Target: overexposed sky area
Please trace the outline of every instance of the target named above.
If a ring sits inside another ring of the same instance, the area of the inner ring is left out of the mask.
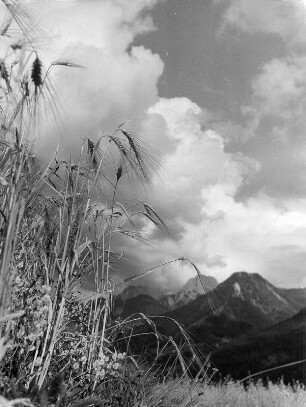
[[[53,78],[62,100],[65,117],[63,129],[40,135],[37,149],[40,154],[55,147],[59,136],[67,152],[74,151],[86,135],[110,131],[126,120],[129,127],[150,141],[158,149],[162,165],[153,179],[154,189],[149,192],[130,185],[129,190],[150,202],[168,224],[174,235],[174,240],[151,229],[153,246],[140,248],[135,242],[129,248],[131,256],[138,260],[129,266],[130,272],[141,271],[164,260],[184,256],[194,261],[204,274],[215,276],[220,282],[236,271],[242,270],[259,273],[275,285],[290,287],[306,285],[306,2],[301,0],[96,0],[54,1],[27,2],[51,34],[51,41],[42,52],[46,62],[62,57],[82,65],[87,69],[58,69]],[[169,290],[176,281],[184,281],[195,273],[190,269],[173,266],[156,275],[155,279]]]

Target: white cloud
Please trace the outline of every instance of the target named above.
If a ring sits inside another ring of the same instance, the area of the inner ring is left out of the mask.
[[[201,208],[201,191],[208,186],[218,184],[229,190],[237,191],[246,176],[252,171],[258,169],[256,163],[246,157],[225,153],[223,139],[213,130],[201,130],[202,111],[196,104],[185,98],[173,98],[171,99],[162,99],[154,106],[149,109],[149,114],[159,114],[164,120],[166,125],[165,140],[166,145],[168,140],[176,140],[176,148],[164,157],[164,164],[159,173],[159,177],[155,180],[158,187],[158,192],[163,199],[169,217],[178,219],[182,218],[197,221]]]
[[[208,215],[208,219],[204,218],[197,225],[185,224],[186,230],[182,238],[181,244],[190,248],[195,256],[205,249],[206,255],[211,258],[222,255],[225,265],[216,264],[210,269],[211,273],[221,280],[229,276],[233,271],[244,270],[251,272],[257,272],[276,284],[283,284],[289,286],[302,283],[305,273],[303,266],[299,258],[302,253],[306,257],[305,247],[306,243],[306,210],[296,211],[288,207],[284,209],[278,208],[268,196],[260,195],[243,203],[237,201],[220,186],[213,186],[203,192],[203,212]],[[205,270],[205,261],[202,266]]]
[[[141,252],[153,263],[157,263],[165,257],[168,259],[183,256],[199,262],[203,267],[203,272],[207,272],[208,266],[212,270],[218,266],[224,269],[223,251],[211,253],[207,252],[207,245],[209,238],[207,226],[211,222],[219,219],[221,209],[215,210],[221,202],[225,203],[222,197],[227,196],[231,203],[235,203],[234,198],[240,187],[250,176],[259,170],[258,163],[240,154],[234,154],[226,153],[223,140],[217,133],[211,130],[202,131],[203,112],[197,105],[186,98],[174,98],[170,99],[162,99],[148,110],[149,116],[159,116],[164,122],[164,126],[158,126],[164,130],[164,145],[176,144],[164,157],[164,163],[154,181],[154,191],[151,197],[170,226],[178,230],[176,236],[176,242],[158,236],[155,242],[154,253],[148,249]],[[214,202],[212,212],[209,214],[206,196],[208,189],[219,191],[220,196],[215,196],[216,200],[211,199],[211,203]],[[185,273],[185,277],[174,268],[174,272],[158,277],[166,281],[175,274],[184,279],[195,271],[189,268]],[[153,137],[155,133],[155,129],[151,127]],[[226,210],[230,211],[231,207]]]
[[[287,43],[291,45],[301,45],[306,43],[306,5],[304,0],[233,0],[225,11],[223,25],[221,31],[229,27],[235,27],[250,33],[258,32],[274,34],[279,36]]]
[[[265,64],[262,68],[260,73],[253,81],[252,85],[254,98],[257,102],[256,107],[260,107],[260,114],[279,116],[286,120],[292,120],[293,116],[301,113],[300,108],[303,107],[306,97],[306,57],[300,56],[291,56],[280,59],[274,59]]]
[[[159,56],[141,46],[132,46],[136,36],[154,29],[153,21],[145,12],[156,4],[158,0],[132,0],[127,3],[121,0],[101,1],[54,2],[37,6],[42,21],[54,35],[51,48],[41,52],[44,61],[48,62],[61,58],[83,65],[86,69],[62,68],[55,68],[53,78],[61,98],[61,105],[59,110],[62,114],[62,146],[71,151],[78,147],[83,138],[96,131],[109,132],[122,122],[132,119],[136,128],[140,126],[146,108],[155,103],[157,95],[157,82],[163,70],[163,63]],[[43,153],[48,142],[49,151],[57,145],[58,135],[49,132],[48,137],[41,137],[38,145],[39,151]]]
[[[167,153],[165,164],[155,181],[155,198],[167,220],[180,227],[176,243],[166,239],[160,240],[160,236],[155,242],[154,253],[149,250],[142,252],[155,264],[163,258],[174,258],[182,255],[196,261],[204,273],[213,274],[221,281],[235,271],[242,270],[260,273],[275,283],[290,286],[302,281],[304,274],[300,261],[301,257],[306,256],[306,212],[304,207],[296,202],[274,200],[264,193],[260,193],[244,202],[238,201],[237,195],[241,186],[247,182],[248,177],[260,170],[259,164],[245,156],[226,153],[221,136],[211,130],[201,131],[202,112],[197,105],[184,98],[160,99],[156,105],[149,109],[150,114],[160,115],[165,122],[164,141],[167,145],[167,139],[175,140],[176,147]],[[194,274],[194,270],[188,267],[181,273],[177,265],[171,269],[169,274],[158,275],[159,280],[166,284],[173,276],[184,280]]]
[[[305,55],[306,35],[306,2],[302,0],[234,0],[230,2],[223,0],[216,0],[215,3],[222,6],[223,12],[223,21],[221,29],[221,33],[230,28],[235,28],[240,36],[242,31],[251,34],[259,33],[266,34],[273,34],[283,39],[287,47],[283,49],[283,56],[266,61],[262,61],[257,75],[251,80],[252,92],[247,105],[241,106],[242,120],[238,123],[224,123],[220,121],[215,126],[229,143],[241,142],[248,143],[250,139],[255,138],[262,139],[262,149],[264,148],[263,137],[275,138],[278,142],[286,144],[301,138],[300,134],[304,131],[305,122],[304,113],[306,106],[306,72],[305,65],[306,59]],[[256,147],[260,150],[259,142]],[[286,151],[291,155],[293,151]],[[271,154],[272,162],[274,158]]]
[[[304,133],[306,122],[305,116],[306,102],[306,55],[290,55],[279,58],[275,58],[265,63],[260,69],[258,74],[252,81],[252,93],[249,104],[241,107],[242,114],[246,120],[242,133],[238,124],[238,136],[243,141],[247,141],[251,138],[257,139],[256,146],[257,154],[261,154],[262,159],[268,159],[268,166],[274,162],[278,167],[283,169],[283,173],[279,172],[272,177],[275,182],[275,176],[283,177],[292,170],[291,180],[296,179],[296,186],[300,185],[298,181],[303,175],[305,168],[305,154],[306,144]],[[266,173],[267,182],[272,178]],[[269,150],[269,156],[265,153]]]
[[[238,203],[236,196],[214,184],[203,192],[205,203],[203,210],[213,220],[198,226],[199,231],[189,226],[188,233],[191,242],[191,236],[201,234],[201,228],[205,229],[207,253],[211,256],[222,253],[226,262],[226,268],[215,267],[216,275],[230,274],[232,270],[243,269],[261,273],[273,282],[293,287],[296,280],[301,285],[305,274],[304,264],[306,257],[306,237],[305,182],[305,154],[306,148],[305,135],[306,81],[305,56],[301,52],[273,59],[262,65],[257,76],[252,81],[252,92],[250,105],[241,107],[247,121],[246,126],[249,135],[247,141],[252,137],[250,152],[261,159],[262,168],[257,177],[257,181],[261,191],[257,192],[254,187],[248,193],[253,197]]]
[[[290,155],[298,153],[295,147],[296,143],[299,143],[299,149],[304,145],[304,137],[302,137],[306,123],[304,114],[306,107],[306,57],[303,55],[291,55],[280,58],[275,58],[262,65],[257,76],[252,79],[251,83],[252,93],[250,99],[250,103],[241,107],[241,112],[245,122],[243,126],[238,123],[217,123],[216,128],[219,126],[221,134],[226,138],[228,131],[232,137],[227,137],[228,142],[235,140],[243,142],[247,142],[252,138],[263,138],[262,134],[268,134],[269,139],[274,138],[278,142],[285,144],[291,143],[290,151],[287,150],[285,159]],[[279,149],[280,145],[275,147]]]

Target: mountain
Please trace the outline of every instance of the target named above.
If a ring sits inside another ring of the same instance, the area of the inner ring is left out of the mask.
[[[218,316],[222,315],[231,320],[237,320],[255,325],[256,324],[264,325],[278,322],[293,315],[306,305],[306,290],[288,290],[280,289],[275,287],[257,273],[252,274],[244,272],[236,272],[212,291],[205,295],[201,296],[185,305],[174,310],[171,315],[189,326],[212,315],[212,304],[216,297],[219,303],[218,309],[214,315]]]
[[[258,328],[263,329],[291,317],[306,306],[306,289],[282,289],[274,286],[258,274],[252,274],[244,272],[236,272],[216,287],[216,280],[212,278],[203,276],[203,282],[209,291],[202,295],[203,289],[197,277],[188,281],[181,290],[168,296],[164,296],[160,301],[149,295],[149,289],[141,286],[129,286],[115,300],[115,316],[126,317],[135,313],[143,313],[149,316],[165,315],[181,323],[191,334],[196,343],[220,348],[238,338],[249,335]],[[175,337],[181,334],[175,323],[171,324],[168,320],[159,320],[158,324],[163,333]]]
[[[175,319],[182,323],[193,335],[197,343],[205,341],[210,345],[215,346],[221,346],[237,337],[247,334],[259,327],[265,327],[274,324],[292,316],[306,306],[306,289],[301,291],[278,289],[258,274],[251,274],[244,272],[236,272],[212,291],[205,295],[200,296],[194,300],[183,306],[175,309],[169,313],[170,317]],[[217,305],[217,310],[212,311],[213,305]]]
[[[116,314],[125,317],[132,314],[141,312],[149,316],[160,315],[165,315],[167,319],[161,318],[153,319],[158,332],[164,337],[171,336],[179,343],[182,336],[181,331],[171,319],[180,322],[190,335],[198,348],[203,354],[211,354],[211,361],[220,371],[223,377],[228,374],[237,379],[241,379],[252,373],[304,359],[306,300],[306,289],[285,289],[276,287],[256,273],[237,272],[216,287],[216,282],[212,280],[211,290],[205,294],[196,279],[191,279],[177,293],[173,293],[158,300],[150,296],[148,290],[144,294],[141,287],[131,287],[129,292],[124,292],[115,299],[115,308]],[[273,380],[283,375],[288,382],[293,378],[303,381],[303,373],[305,366],[302,364],[273,371],[267,375]],[[133,338],[137,349],[146,349],[147,354],[156,354],[156,345],[155,336],[144,335]],[[161,363],[165,363],[169,355],[165,354]],[[140,327],[138,331],[142,334],[146,328]],[[207,279],[204,284],[208,285]]]
[[[213,277],[209,276],[201,275],[201,279],[197,276],[188,280],[184,286],[180,290],[176,292],[167,294],[160,299],[161,304],[167,308],[168,310],[172,310],[179,307],[185,305],[191,301],[204,294],[216,288],[218,284],[217,280]]]
[[[218,285],[216,278],[201,275],[202,285],[198,276],[187,281],[185,285],[178,291],[170,294],[164,295],[158,299],[155,292],[154,295],[148,286],[136,286],[132,285],[128,286],[119,294],[115,298],[115,315],[127,316],[137,312],[141,312],[148,315],[164,315],[170,310],[179,307],[188,303],[206,292],[207,293]]]
[[[226,342],[249,331],[258,326],[267,326],[281,321],[292,316],[302,308],[306,306],[306,289],[282,289],[274,286],[257,273],[252,274],[245,272],[236,272],[221,284],[217,285],[217,281],[212,277],[202,276],[202,282],[207,292],[205,295],[198,277],[192,278],[177,292],[163,296],[160,300],[153,298],[148,287],[138,286],[128,286],[115,298],[115,305],[116,315],[120,314],[126,316],[136,312],[142,312],[149,315],[167,315],[181,323],[199,338],[210,336],[215,344]]]

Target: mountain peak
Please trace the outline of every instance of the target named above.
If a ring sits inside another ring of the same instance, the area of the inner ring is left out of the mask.
[[[234,289],[238,294],[238,284],[240,287],[240,291],[251,287],[263,288],[264,286],[274,287],[270,282],[263,278],[260,274],[256,273],[249,273],[245,271],[239,271],[234,273],[226,280],[222,284],[234,286],[234,284],[236,288]]]
[[[216,287],[218,284],[217,280],[214,277],[201,274],[199,277],[198,275],[194,277],[189,279],[181,289],[180,291],[188,292],[193,291],[195,291],[202,295]]]
[[[293,315],[296,309],[290,300],[290,299],[283,295],[282,290],[276,287],[257,273],[248,273],[244,271],[240,271],[234,273],[218,287],[228,299],[228,303],[227,308],[237,309],[240,307],[241,316],[243,307],[251,306],[255,310],[271,321],[275,321],[283,319],[291,315]],[[238,301],[244,301],[238,307]]]
[[[205,294],[217,287],[218,283],[214,277],[210,276],[201,275],[200,277],[196,276],[188,280],[180,290],[174,293],[166,295],[161,299],[161,303],[165,306],[170,310],[174,309],[186,304],[200,296]]]
[[[251,273],[244,271],[236,271],[238,272],[234,272],[229,278],[233,278],[249,280],[259,280],[266,281],[260,274],[256,273]]]

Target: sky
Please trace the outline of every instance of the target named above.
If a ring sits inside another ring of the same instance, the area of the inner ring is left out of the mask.
[[[112,131],[122,122],[152,144],[158,151],[161,164],[152,180],[153,188],[148,191],[124,181],[124,188],[130,196],[136,195],[151,203],[172,231],[172,238],[159,232],[152,226],[146,225],[151,234],[151,245],[141,247],[136,243],[130,243],[127,249],[135,261],[126,267],[129,273],[145,270],[150,266],[182,256],[195,262],[203,274],[214,276],[220,283],[234,272],[241,270],[258,273],[275,285],[285,287],[306,287],[306,0],[105,0],[45,1],[27,2],[52,35],[52,44],[41,51],[46,63],[58,58],[65,58],[82,65],[85,69],[57,69],[52,78],[60,92],[65,119],[60,131],[42,133],[36,147],[38,154],[44,156],[55,147],[59,137],[66,152],[75,151],[84,137]],[[191,268],[173,265],[158,272],[154,277],[154,282],[167,291],[196,274]]]

